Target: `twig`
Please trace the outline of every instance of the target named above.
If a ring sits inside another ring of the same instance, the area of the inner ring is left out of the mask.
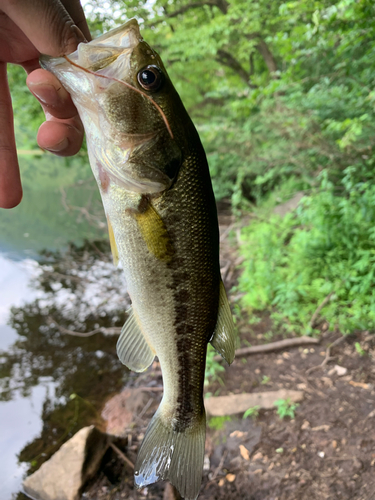
[[[223,242],[231,230],[234,228],[235,224],[234,222],[230,224],[229,225],[225,230],[224,230],[220,236],[220,242]]]
[[[219,473],[223,466],[228,453],[227,449],[223,454],[220,460],[219,464],[214,471],[212,476],[210,480],[206,483],[205,489],[211,484],[216,481],[216,479]]]
[[[309,344],[318,344],[321,340],[306,336],[301,336],[303,337],[292,338],[261,345],[254,346],[243,348],[238,349],[234,352],[236,356],[240,356],[254,354],[270,352],[287,348],[292,347]],[[213,358],[215,361],[219,361],[223,358],[219,355]]]
[[[297,370],[293,370],[293,372],[295,375],[297,377],[303,382],[306,384],[307,388],[308,391],[309,387],[312,391],[321,397],[325,399],[327,399],[328,396],[324,393],[318,389],[314,387],[312,383],[303,375],[298,371]]]
[[[66,334],[73,336],[80,337],[89,337],[97,333],[101,332],[105,334],[115,334],[120,333],[122,328],[120,327],[111,327],[113,328],[100,327],[88,332],[79,332],[70,330],[63,327],[56,322],[53,318],[54,317],[49,317],[48,319],[48,323],[51,324],[53,323],[61,333]]]
[[[142,410],[138,416],[137,414],[137,418],[142,419],[143,416],[148,409],[154,401],[153,398],[150,398],[148,402],[146,404]]]
[[[321,311],[324,307],[329,301],[334,292],[332,291],[327,295],[319,305],[313,314],[309,323],[310,328],[314,328],[316,321]]]
[[[115,444],[111,443],[110,442],[110,447],[117,453],[119,457],[123,459],[132,469],[134,469],[134,465],[125,455]]]
[[[346,338],[347,337],[343,336],[337,339],[331,344],[327,347],[324,360],[323,359],[322,363],[316,366],[310,367],[307,371],[306,369],[306,374],[309,374],[314,371],[323,368],[328,364],[328,362],[334,359],[334,357],[331,357],[331,349],[345,340]]]
[[[134,388],[134,390],[145,392],[159,392],[163,391],[163,387],[162,386],[150,387],[145,386],[142,386]]]
[[[67,203],[67,197],[65,189],[61,186],[60,185],[61,201],[61,202],[65,210],[68,212],[72,209],[71,208]]]

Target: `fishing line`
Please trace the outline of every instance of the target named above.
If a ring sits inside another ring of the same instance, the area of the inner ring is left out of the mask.
[[[111,80],[124,85],[133,90],[137,92],[149,100],[155,107],[160,114],[172,139],[174,138],[173,134],[168,121],[163,111],[157,103],[148,95],[135,87],[134,87],[126,82],[116,78],[103,75],[83,67],[76,63],[71,60],[67,55],[62,56],[72,65],[88,73],[98,77]]]

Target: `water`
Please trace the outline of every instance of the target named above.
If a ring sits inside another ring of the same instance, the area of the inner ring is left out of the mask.
[[[62,333],[61,327],[88,331],[100,326],[119,326],[124,322],[125,299],[111,300],[112,310],[108,311],[102,301],[107,289],[105,279],[114,280],[115,273],[109,262],[101,262],[102,249],[88,244],[82,252],[72,247],[66,259],[50,255],[50,274],[42,274],[40,250],[44,249],[65,251],[72,240],[79,246],[87,239],[104,238],[103,214],[96,188],[88,166],[80,160],[74,160],[70,169],[66,168],[65,160],[49,158],[25,159],[21,163],[25,188],[24,199],[20,206],[10,211],[0,210],[0,482],[1,500],[19,500],[25,497],[20,491],[23,478],[38,467],[81,427],[92,423],[103,426],[100,410],[106,398],[121,388],[124,380],[124,370],[117,359],[115,351],[116,338],[99,333],[89,338],[79,338]],[[59,274],[70,273],[69,257],[78,266],[88,284],[84,286],[62,278]],[[89,308],[91,302],[95,304],[95,314]],[[93,270],[86,280],[87,268]],[[84,259],[89,259],[89,265],[85,265]]]

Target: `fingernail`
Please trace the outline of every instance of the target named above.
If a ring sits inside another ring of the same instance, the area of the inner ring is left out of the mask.
[[[42,83],[44,84],[38,84],[30,83],[29,87],[31,91],[37,98],[41,103],[47,106],[56,106],[60,101],[61,103],[61,98],[58,94],[56,89],[53,85]]]
[[[75,25],[73,24],[71,27],[71,29],[75,35],[76,39],[77,39],[77,43],[86,42],[88,42],[87,41],[81,30]]]
[[[64,138],[63,140],[53,146],[44,148],[51,152],[55,153],[60,152],[67,148],[67,147],[69,144],[69,142],[67,138]]]

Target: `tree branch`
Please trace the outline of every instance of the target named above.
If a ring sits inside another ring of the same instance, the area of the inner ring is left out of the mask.
[[[285,339],[271,343],[236,349],[235,353],[236,357],[241,356],[262,353],[271,352],[292,347],[311,344],[319,344],[320,340],[312,337],[303,336],[301,337],[291,338]],[[214,361],[219,361],[223,359],[220,355],[213,357]]]
[[[221,63],[229,67],[239,75],[244,82],[252,88],[256,88],[256,86],[250,83],[250,75],[234,57],[228,52],[220,48],[217,52],[216,60]]]
[[[225,0],[206,0],[201,2],[193,2],[186,5],[175,11],[170,13],[166,13],[166,18],[172,18],[182,14],[191,9],[198,8],[202,7],[206,5],[211,6],[216,6],[223,14],[227,14],[229,3]],[[156,24],[165,20],[163,19],[159,19],[151,24]]]
[[[245,37],[249,40],[259,39],[255,45],[256,50],[258,51],[264,60],[270,73],[275,73],[277,70],[277,66],[276,61],[266,42],[262,39],[261,33],[255,32],[250,34],[246,34]]]

